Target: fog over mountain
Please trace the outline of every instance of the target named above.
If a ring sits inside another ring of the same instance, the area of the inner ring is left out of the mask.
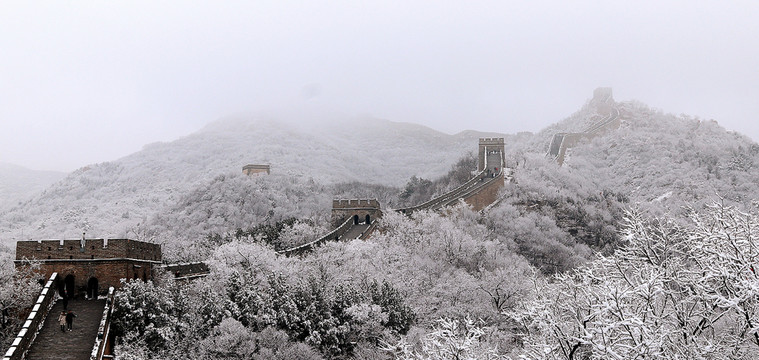
[[[30,197],[36,193],[41,191],[57,181],[65,177],[66,173],[54,171],[41,171],[28,169],[21,166],[5,163],[0,163],[0,209],[4,209]]]
[[[123,2],[1,2],[0,11],[0,107],[0,160],[32,168],[72,171],[87,164],[113,160],[138,150],[145,142],[168,141],[191,133],[211,120],[227,114],[298,108],[320,108],[425,125],[451,134],[468,129],[509,133],[540,130],[574,110],[593,86],[614,86],[620,99],[636,99],[673,113],[694,113],[759,140],[755,116],[759,109],[758,49],[750,44],[759,43],[759,1],[720,1],[646,0],[631,2],[492,1],[468,2],[408,1],[350,2],[229,1],[223,6],[211,1],[135,1]]]
[[[464,154],[475,151],[478,137],[497,135],[472,131],[456,135],[448,135],[423,126],[370,118],[334,119],[328,123],[317,123],[308,127],[298,127],[287,121],[239,117],[219,120],[190,135],[168,143],[147,144],[141,151],[117,160],[86,166],[71,173],[66,178],[23,203],[17,204],[3,213],[0,222],[5,241],[22,238],[55,238],[80,236],[82,232],[101,237],[123,236],[138,223],[142,223],[191,190],[225,174],[240,174],[243,166],[250,163],[270,164],[274,175],[282,182],[315,181],[325,185],[351,181],[400,186],[412,175],[430,178],[442,175]]]
[[[642,206],[659,212],[678,211],[681,206],[703,204],[719,197],[745,205],[757,192],[759,165],[755,143],[744,136],[726,131],[714,122],[667,114],[633,101],[619,104],[622,119],[619,129],[572,147],[562,168],[544,156],[553,133],[582,130],[599,115],[588,104],[564,120],[537,133],[508,135],[467,131],[451,136],[424,126],[371,118],[332,118],[306,126],[287,118],[261,117],[232,117],[214,121],[195,133],[171,142],[147,144],[141,151],[114,161],[82,167],[28,200],[6,209],[0,216],[0,225],[6,242],[21,239],[77,237],[83,232],[95,237],[150,236],[156,241],[191,241],[207,235],[293,216],[323,221],[329,217],[329,200],[334,196],[378,197],[391,204],[411,176],[432,180],[443,175],[462,157],[475,151],[478,137],[505,136],[508,165],[515,167],[515,179],[522,187],[553,188],[557,193],[613,191]],[[240,174],[243,164],[271,164],[272,176],[252,180]],[[256,209],[233,205],[253,192],[267,194],[268,200],[250,198]],[[388,188],[370,188],[370,183]]]
[[[135,0],[87,2],[0,1],[0,349],[9,358],[52,358],[317,360],[714,359],[759,359],[759,101],[759,1],[598,0],[372,1],[228,1]]]

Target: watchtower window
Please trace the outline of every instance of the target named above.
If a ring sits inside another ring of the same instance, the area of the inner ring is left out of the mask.
[[[94,244],[92,247],[91,245],[91,249],[94,250],[95,248]]]
[[[51,256],[49,255],[48,254],[47,259],[51,259]]]
[[[94,259],[94,255],[91,255],[91,259]]]
[[[70,256],[70,259],[73,259],[73,256]]]
[[[48,251],[51,251],[51,247],[48,247]]]
[[[70,245],[69,250],[73,250],[73,246],[71,246]]]

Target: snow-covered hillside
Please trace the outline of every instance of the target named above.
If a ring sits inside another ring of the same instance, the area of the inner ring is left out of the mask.
[[[115,161],[91,165],[79,169],[35,197],[0,214],[0,228],[6,242],[23,239],[78,237],[82,232],[99,237],[128,236],[156,214],[176,206],[177,202],[195,189],[204,186],[220,175],[240,173],[243,166],[249,163],[268,163],[282,182],[312,181],[323,184],[351,181],[401,186],[413,175],[432,178],[442,175],[465,153],[477,151],[477,137],[498,135],[486,133],[471,132],[455,135],[448,135],[422,126],[369,118],[343,119],[297,126],[287,122],[256,118],[231,118],[215,121],[194,134],[166,143],[156,143],[145,146],[143,150]]]
[[[514,167],[516,184],[508,188],[501,204],[511,210],[544,207],[543,215],[567,232],[565,243],[576,241],[588,244],[613,241],[615,221],[623,207],[643,207],[659,212],[679,212],[684,205],[699,206],[722,197],[745,207],[759,195],[759,146],[744,136],[722,129],[715,122],[665,114],[632,101],[617,104],[622,111],[622,127],[574,146],[562,167],[543,156],[554,132],[582,131],[598,115],[588,103],[570,117],[536,134],[503,135],[468,131],[451,136],[422,126],[369,118],[343,119],[302,124],[259,118],[232,118],[215,121],[194,134],[171,142],[146,145],[143,150],[118,160],[83,167],[36,196],[0,214],[0,230],[6,243],[21,239],[77,237],[83,232],[98,237],[126,236],[165,243],[191,243],[210,234],[221,234],[267,221],[278,221],[292,217],[322,222],[329,216],[330,198],[341,195],[382,198],[387,206],[412,176],[428,179],[440,177],[467,153],[476,152],[478,137],[505,136],[508,165]],[[242,166],[249,163],[271,163],[272,176],[252,180],[240,174]],[[583,224],[596,226],[594,231],[576,231]]]
[[[564,164],[564,171],[582,174],[597,181],[600,187],[611,189],[629,196],[632,202],[657,211],[680,211],[682,207],[699,207],[723,198],[729,204],[748,205],[759,197],[759,145],[744,135],[724,129],[715,120],[705,120],[683,115],[674,115],[651,109],[637,102],[621,103],[622,123],[620,128],[605,135],[586,142],[581,142],[571,150],[571,155]]]

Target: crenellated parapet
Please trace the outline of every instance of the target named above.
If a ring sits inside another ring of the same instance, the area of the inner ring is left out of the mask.
[[[210,272],[210,267],[204,262],[195,262],[193,263],[178,263],[168,264],[160,266],[160,269],[170,272],[174,277],[175,279],[186,280],[207,276]]]
[[[377,199],[333,199],[333,209],[363,208],[370,208],[379,209],[380,205]]]
[[[71,239],[69,240],[50,240],[28,241],[18,241],[16,245],[16,260],[28,259],[43,260],[81,260],[125,258],[143,260],[162,261],[161,245],[128,239]]]

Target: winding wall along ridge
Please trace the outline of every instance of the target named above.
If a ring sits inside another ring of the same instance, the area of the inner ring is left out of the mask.
[[[620,111],[609,95],[603,102],[611,106],[610,113],[604,120],[590,126],[589,128],[582,132],[576,133],[561,133],[555,134],[551,142],[547,156],[551,157],[560,165],[562,165],[564,160],[567,149],[573,146],[582,138],[589,139],[598,135],[598,133],[613,124],[617,124],[620,115]]]
[[[489,185],[503,176],[504,172],[501,166],[501,170],[492,177],[487,177],[487,169],[482,171],[460,186],[444,194],[418,205],[406,208],[397,209],[391,210],[409,215],[415,211],[426,210],[436,210],[449,205],[461,199],[465,199],[476,194],[480,190],[488,187]],[[334,240],[338,240],[354,226],[352,218],[349,218],[338,227],[318,239],[302,245],[280,251],[278,253],[288,256],[302,254],[327,241]],[[375,220],[370,225],[358,238],[365,239],[376,227],[378,222]]]

